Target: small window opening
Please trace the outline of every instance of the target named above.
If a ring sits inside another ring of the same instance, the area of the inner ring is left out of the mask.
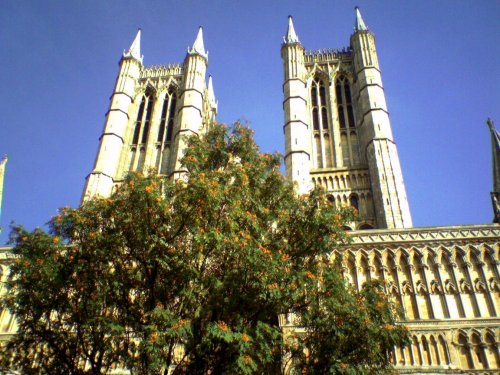
[[[359,210],[359,199],[357,195],[356,194],[352,194],[349,199],[350,205],[352,207],[356,209],[357,210]]]

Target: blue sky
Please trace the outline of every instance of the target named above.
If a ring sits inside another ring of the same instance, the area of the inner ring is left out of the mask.
[[[182,62],[188,45],[193,43],[199,24],[204,26],[205,45],[209,52],[209,73],[213,75],[215,92],[219,103],[219,121],[230,122],[239,119],[248,120],[255,131],[257,141],[264,151],[283,151],[282,70],[280,47],[289,14],[294,16],[295,28],[306,49],[347,47],[354,22],[354,6],[359,5],[366,23],[375,34],[393,131],[398,148],[415,226],[448,225],[491,222],[492,216],[489,193],[492,188],[490,142],[485,121],[489,115],[500,125],[500,1],[494,1],[271,1],[192,1],[38,1],[4,0],[0,3],[0,154],[9,154],[5,180],[0,243],[6,242],[11,220],[31,228],[42,225],[64,205],[78,206],[86,175],[92,168],[121,54],[131,43],[138,27],[143,27],[142,51],[145,65]]]

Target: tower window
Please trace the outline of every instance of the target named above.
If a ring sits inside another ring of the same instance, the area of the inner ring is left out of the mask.
[[[342,149],[342,159],[344,163],[344,166],[350,166],[358,164],[361,159],[359,154],[359,150],[357,142],[357,137],[355,129],[356,126],[354,112],[352,101],[352,94],[349,79],[341,73],[336,80],[336,97],[338,117],[338,126],[342,129],[350,128],[351,130],[347,134],[346,145]]]
[[[144,123],[144,130],[143,128],[141,143],[146,143],[147,141],[149,130],[153,106],[153,97],[149,95],[146,115]]]
[[[326,97],[325,88],[322,82],[320,85],[320,96],[321,106],[325,106],[326,104]]]
[[[348,82],[344,84],[345,95],[345,99],[347,104],[350,104],[351,102],[351,95],[350,88]]]
[[[170,142],[172,137],[174,120],[176,101],[176,94],[171,87],[165,97],[162,110],[161,121],[157,141],[160,142]],[[165,133],[166,129],[166,136],[164,139]]]
[[[311,90],[311,92],[312,106],[315,107],[317,106],[317,91],[316,86],[313,86]]]
[[[315,154],[316,168],[331,167],[333,164],[333,159],[332,146],[329,134],[331,130],[331,126],[328,115],[327,100],[327,92],[326,88],[327,83],[317,75],[311,83],[310,93],[311,113],[311,121],[314,132],[313,153]]]
[[[349,126],[350,127],[355,127],[354,118],[353,109],[351,105],[349,104],[347,107],[348,116]]]
[[[135,126],[132,140],[132,144],[137,145],[140,138],[142,143],[146,143],[147,141],[153,108],[154,97],[152,92],[146,92],[141,101],[138,112]]]
[[[338,107],[338,111],[340,126],[340,128],[346,128],[346,125],[345,120],[343,107],[341,105],[339,106]]]
[[[325,107],[323,107],[322,110],[322,122],[323,124],[327,124],[328,122],[327,111]]]
[[[337,80],[336,89],[336,93],[337,103],[341,103],[342,101],[342,97],[341,86],[339,80]]]
[[[313,126],[314,130],[319,130],[319,126],[318,109],[316,108],[314,108],[312,112],[313,120]]]
[[[143,97],[140,105],[138,113],[133,137],[132,144],[137,144],[139,139],[140,130],[141,130],[142,119],[144,111],[145,103],[145,97]]]

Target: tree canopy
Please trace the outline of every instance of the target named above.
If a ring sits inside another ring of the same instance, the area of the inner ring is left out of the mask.
[[[259,153],[250,129],[239,124],[230,127],[215,124],[203,137],[191,136],[183,160],[184,177],[174,182],[153,172],[130,174],[109,198],[90,200],[78,208],[65,208],[49,222],[49,233],[39,230],[29,232],[17,225],[12,231],[13,252],[18,257],[12,266],[3,303],[17,317],[19,331],[6,346],[2,365],[29,373],[100,374],[119,368],[129,369],[132,373],[219,374],[278,374],[286,371],[315,374],[385,374],[390,372],[389,353],[394,345],[404,345],[408,339],[405,328],[395,323],[398,318],[395,307],[379,290],[381,285],[369,284],[360,293],[349,286],[333,254],[349,241],[342,227],[354,218],[352,209],[336,207],[319,188],[304,196],[297,196],[292,185],[279,171],[280,155]],[[279,324],[291,318],[298,327],[284,329]]]

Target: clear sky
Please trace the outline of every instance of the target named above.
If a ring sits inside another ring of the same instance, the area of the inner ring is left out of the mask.
[[[145,65],[183,62],[187,46],[193,43],[199,24],[204,26],[205,46],[209,52],[209,73],[213,75],[215,92],[219,103],[219,121],[248,120],[255,131],[257,141],[264,151],[283,151],[282,70],[280,47],[289,14],[293,15],[296,30],[306,49],[334,48],[348,46],[354,23],[354,6],[359,4],[366,24],[375,34],[392,126],[399,153],[415,226],[449,225],[491,222],[492,213],[489,194],[492,182],[490,141],[485,121],[488,116],[500,123],[500,1],[332,1],[239,1],[235,0],[117,1],[43,1],[1,0],[0,5],[0,154],[8,154],[1,225],[0,244],[6,242],[11,220],[31,228],[44,225],[60,206],[78,205],[86,176],[92,169],[121,54],[131,43],[138,27],[143,27],[142,50]]]

